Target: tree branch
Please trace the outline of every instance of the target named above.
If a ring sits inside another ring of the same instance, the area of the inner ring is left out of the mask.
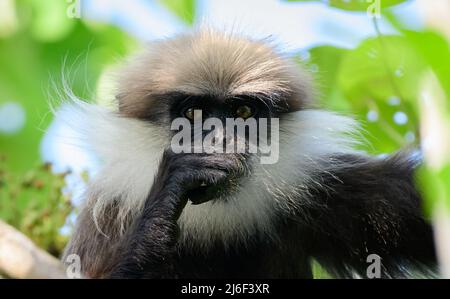
[[[23,234],[11,226],[5,223],[0,220],[0,271],[13,278],[29,278],[33,279],[56,278],[66,278],[63,264],[57,259],[38,247],[28,238]]]

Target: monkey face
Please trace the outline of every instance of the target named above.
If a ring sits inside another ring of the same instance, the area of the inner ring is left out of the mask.
[[[251,157],[257,153],[258,145],[260,141],[258,129],[266,129],[270,125],[270,121],[274,116],[274,111],[270,110],[270,106],[265,103],[263,99],[255,99],[248,96],[216,97],[205,95],[195,95],[177,94],[172,96],[174,102],[171,106],[170,110],[173,134],[172,151],[201,155],[202,160],[210,160],[209,166],[218,164],[220,170],[228,173],[226,179],[217,181],[214,177],[215,173],[218,169],[214,169],[208,175],[208,167],[200,167],[197,172],[206,173],[206,179],[200,180],[194,183],[194,187],[188,190],[188,198],[195,204],[218,198],[225,199],[237,189],[241,178],[246,176],[250,171],[254,162]],[[262,126],[262,119],[269,120],[269,124]],[[180,141],[187,144],[180,145]],[[183,136],[178,139],[176,135]],[[228,163],[219,162],[223,161]]]
[[[310,97],[308,77],[300,71],[298,67],[277,53],[265,43],[246,39],[211,31],[206,31],[159,42],[153,45],[125,68],[120,81],[118,99],[120,112],[123,116],[136,118],[151,124],[169,138],[172,149],[175,153],[209,154],[212,159],[221,158],[230,160],[230,155],[237,161],[246,165],[239,171],[233,171],[235,178],[242,178],[252,166],[261,144],[261,129],[266,130],[264,138],[271,138],[273,120],[281,118],[286,114],[306,107]],[[215,197],[231,190],[230,183],[215,184],[213,189],[209,185],[196,187],[197,193],[210,193]],[[173,149],[174,141],[181,134],[185,134],[183,138],[184,144],[183,150]],[[236,122],[244,123],[244,131],[235,127]],[[186,131],[185,127],[190,125],[190,129]],[[209,141],[206,148],[204,140]],[[179,127],[182,123],[184,131]]]

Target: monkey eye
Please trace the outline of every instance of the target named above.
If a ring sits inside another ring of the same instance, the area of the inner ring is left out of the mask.
[[[189,119],[192,120],[194,119],[194,108],[193,107],[186,109],[186,111],[184,112],[184,116]]]
[[[195,110],[201,110],[201,109],[194,107],[189,107],[191,108],[187,108],[184,112],[184,116],[191,121],[192,121],[196,118],[194,117],[198,117],[199,116],[198,112],[196,115]]]
[[[251,107],[247,105],[242,105],[238,107],[237,108],[235,111],[235,115],[236,117],[246,119],[254,115],[254,109]]]

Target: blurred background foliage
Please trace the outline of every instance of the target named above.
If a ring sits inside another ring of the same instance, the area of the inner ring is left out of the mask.
[[[0,0],[0,152],[1,156],[0,177],[0,217],[24,232],[45,249],[56,255],[60,253],[65,241],[60,231],[73,208],[70,202],[71,193],[65,189],[66,174],[53,174],[51,165],[42,163],[40,145],[45,131],[53,120],[48,106],[53,84],[59,84],[64,71],[70,80],[70,85],[75,94],[83,98],[95,100],[99,80],[105,71],[139,46],[137,39],[116,26],[104,22],[67,17],[70,1]],[[434,85],[444,96],[443,106],[438,109],[446,120],[450,116],[448,102],[450,95],[450,59],[449,42],[445,35],[430,29],[412,30],[391,12],[391,8],[401,4],[407,0],[383,0],[381,4],[381,17],[397,30],[396,34],[385,35],[380,30],[377,18],[367,18],[377,35],[364,39],[354,48],[345,48],[324,44],[297,51],[294,55],[300,65],[309,69],[315,74],[316,84],[319,91],[318,100],[323,107],[353,115],[363,123],[364,137],[368,140],[363,149],[373,154],[388,154],[406,146],[418,147],[421,140],[421,106],[419,101],[425,74],[431,71],[438,82]],[[450,204],[450,178],[447,164],[434,168],[424,168],[421,173],[422,186],[431,203],[438,198],[444,198]],[[196,24],[199,20],[198,4],[196,0],[155,0],[188,27]],[[349,14],[365,14],[370,4],[365,0],[283,0],[287,2],[319,2]]]
[[[30,169],[20,176],[13,175],[5,169],[6,157],[2,156],[0,159],[0,218],[21,231],[36,243],[39,247],[44,248],[50,253],[57,256],[61,253],[67,241],[67,236],[60,234],[60,228],[66,223],[66,219],[73,210],[70,200],[70,194],[63,192],[67,173],[63,173],[57,174],[53,173],[50,164],[43,164],[38,167]]]
[[[4,37],[0,39],[0,103],[15,101],[20,103],[26,118],[23,126],[18,131],[4,132],[0,136],[1,151],[8,157],[7,163],[12,171],[23,172],[40,160],[39,145],[45,130],[51,122],[52,118],[49,112],[49,100],[53,81],[60,82],[64,69],[78,70],[76,75],[70,76],[71,80],[70,84],[76,94],[86,98],[92,95],[88,88],[95,88],[96,81],[104,67],[112,63],[131,49],[134,42],[127,34],[117,28],[107,24],[89,23],[76,19],[71,19],[66,16],[67,4],[62,1],[56,0],[44,1],[23,0],[15,2],[15,8],[18,24]]]

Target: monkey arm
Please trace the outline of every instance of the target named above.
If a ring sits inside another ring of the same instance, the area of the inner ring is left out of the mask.
[[[80,270],[84,277],[91,278],[103,278],[111,272],[117,261],[119,246],[123,237],[120,225],[117,224],[116,218],[119,212],[119,207],[114,201],[106,208],[102,217],[95,222],[93,215],[93,211],[97,198],[95,194],[88,194],[77,218],[77,222],[73,233],[68,244],[65,249],[62,258],[63,263],[70,263],[70,256],[75,255],[79,257],[80,265]],[[124,227],[128,227],[129,223],[123,223]]]
[[[311,211],[311,254],[332,273],[342,277],[349,277],[354,272],[366,278],[366,270],[369,265],[367,258],[370,254],[377,254],[381,259],[383,277],[400,277],[406,275],[405,268],[418,270],[425,274],[436,264],[432,231],[431,227],[423,217],[421,198],[414,184],[413,172],[418,162],[401,153],[385,159],[370,158],[350,155],[339,156],[331,159],[332,167],[317,181],[324,187],[313,191],[313,200],[318,204]]]
[[[173,262],[172,261],[178,234],[178,226],[176,222],[182,210],[186,203],[187,199],[176,193],[176,187],[169,184],[160,187],[160,191],[153,188],[147,200],[142,214],[138,219],[135,224],[130,235],[126,238],[124,244],[125,248],[117,266],[111,274],[111,278],[170,278],[174,276]]]
[[[229,157],[213,155],[189,154],[180,154],[176,155],[167,150],[163,156],[159,166],[158,173],[139,216],[135,217],[128,217],[122,222],[117,220],[121,207],[120,201],[111,200],[96,222],[93,216],[94,209],[100,195],[92,191],[87,193],[87,198],[77,218],[77,223],[73,234],[62,258],[64,263],[70,255],[76,254],[81,262],[81,271],[85,277],[94,278],[117,277],[145,277],[170,277],[175,277],[171,261],[178,234],[177,220],[185,205],[188,197],[186,193],[204,183],[211,186],[222,183],[238,168],[242,168],[240,161]]]
[[[80,257],[81,269],[84,275],[90,278],[121,277],[137,277],[143,273],[141,266],[145,266],[152,270],[151,274],[156,277],[163,277],[168,275],[170,264],[165,259],[170,257],[177,234],[176,220],[187,202],[181,195],[181,191],[176,183],[179,176],[175,171],[168,154],[165,154],[161,162],[157,178],[152,187],[140,216],[136,219],[130,219],[124,224],[125,234],[120,231],[121,229],[115,220],[120,211],[120,206],[113,201],[108,207],[104,215],[95,223],[93,215],[93,210],[95,203],[95,196],[88,198],[78,217],[77,226],[63,256],[63,261],[70,255],[75,254]],[[168,179],[173,176],[172,180]]]
[[[211,155],[189,154],[174,154],[167,150],[163,156],[157,177],[148,196],[142,213],[132,226],[129,233],[122,243],[121,253],[118,264],[112,272],[111,278],[177,278],[174,258],[179,232],[177,221],[188,200],[187,192],[203,184],[212,185],[225,181],[237,164],[232,159]]]

